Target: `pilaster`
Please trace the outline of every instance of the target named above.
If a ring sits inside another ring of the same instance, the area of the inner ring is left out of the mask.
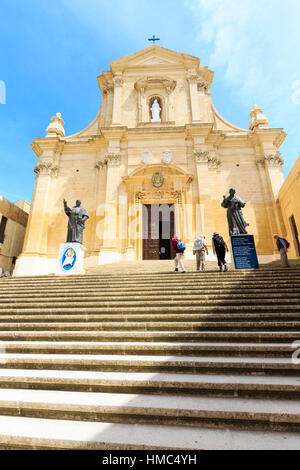
[[[114,76],[113,81],[114,86],[113,103],[112,127],[113,126],[120,126],[121,124],[121,116],[122,94],[122,89],[124,81],[120,72],[119,72]]]

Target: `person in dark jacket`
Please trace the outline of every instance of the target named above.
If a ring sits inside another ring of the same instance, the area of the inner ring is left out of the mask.
[[[176,254],[174,259],[175,265],[175,271],[178,272],[178,264],[179,264],[182,270],[182,273],[186,273],[182,260],[184,252],[178,248],[178,242],[180,241],[177,236],[178,235],[174,235],[172,238],[172,246]]]
[[[221,273],[223,269],[223,264],[224,266],[224,272],[228,271],[227,263],[226,262],[225,258],[226,252],[228,252],[229,251],[226,243],[223,238],[219,234],[215,232],[213,235],[212,241],[212,245],[213,253],[217,256],[219,269]]]
[[[287,248],[288,250],[287,242],[285,239],[281,238],[276,234],[275,233],[274,238],[276,241],[277,246],[279,253],[280,251],[281,262],[284,267],[290,267],[287,254]]]

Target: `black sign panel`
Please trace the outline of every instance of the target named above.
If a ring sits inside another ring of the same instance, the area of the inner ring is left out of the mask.
[[[246,234],[244,235],[237,235],[231,236],[231,243],[234,261],[235,269],[255,269],[259,268],[255,245],[254,236]]]

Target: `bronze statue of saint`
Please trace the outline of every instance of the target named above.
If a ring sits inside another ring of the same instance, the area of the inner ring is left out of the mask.
[[[243,234],[247,234],[246,227],[249,225],[244,219],[241,208],[244,208],[246,203],[240,198],[235,195],[236,191],[232,187],[229,191],[229,196],[227,197],[223,196],[223,200],[221,204],[222,207],[227,208],[227,216],[229,231],[230,236],[235,235]]]
[[[67,202],[68,201],[64,200],[64,210],[69,219],[68,223],[67,242],[76,242],[82,244],[83,235],[83,231],[85,227],[85,222],[89,217],[86,210],[81,206],[81,201],[79,200],[76,201],[76,205],[72,208],[67,206]]]

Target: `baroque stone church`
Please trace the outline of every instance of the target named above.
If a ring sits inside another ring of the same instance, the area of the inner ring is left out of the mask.
[[[210,247],[213,231],[218,232],[228,239],[226,212],[220,205],[231,186],[247,204],[242,213],[249,224],[248,233],[254,234],[259,262],[271,261],[277,257],[271,234],[282,232],[283,221],[278,200],[278,192],[284,180],[282,169],[283,160],[278,150],[287,135],[281,128],[270,128],[268,120],[261,109],[255,105],[251,111],[249,129],[243,129],[226,121],[215,109],[210,91],[214,73],[201,64],[199,58],[154,45],[133,54],[111,62],[109,71],[104,71],[97,79],[102,96],[100,109],[96,117],[85,129],[66,137],[60,112],[53,117],[44,137],[34,139],[31,146],[38,158],[35,169],[36,177],[31,210],[22,254],[17,261],[15,275],[47,274],[55,272],[59,247],[66,240],[67,220],[63,208],[63,199],[73,206],[78,198],[89,215],[83,239],[86,267],[127,260],[158,259],[170,259],[173,255],[169,238],[175,233],[187,243],[186,257],[191,257],[193,241],[200,234],[204,234]]]

